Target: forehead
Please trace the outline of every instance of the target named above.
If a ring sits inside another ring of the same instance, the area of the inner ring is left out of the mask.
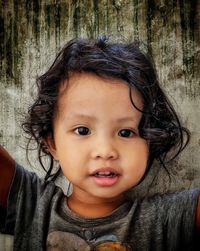
[[[133,105],[131,104],[129,87],[127,82],[123,80],[109,77],[100,77],[93,73],[81,72],[83,73],[73,73],[69,78],[69,79],[64,81],[60,89],[60,93],[58,101],[58,105],[60,112],[64,109],[71,110],[81,109],[81,111],[87,110],[94,111],[94,113],[96,108],[100,112],[108,109],[112,114],[116,110],[123,112],[133,112]],[[134,88],[131,89],[131,94],[134,104],[141,110],[143,106],[143,102],[141,97],[138,91]]]

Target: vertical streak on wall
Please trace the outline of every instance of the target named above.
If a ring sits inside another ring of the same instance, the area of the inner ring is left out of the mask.
[[[18,2],[16,1],[2,1],[1,4],[2,7],[1,12],[1,53],[1,69],[3,73],[0,77],[3,81],[5,85],[13,85],[18,86],[21,84],[20,81],[21,76],[20,74],[21,70],[18,66],[20,63],[19,37],[18,29],[19,19],[19,9]]]
[[[79,0],[75,0],[73,6],[73,19],[74,35],[76,37],[78,37],[80,33],[80,10],[81,12],[80,7]]]
[[[13,47],[14,51],[13,58],[13,63],[14,81],[15,85],[17,86],[17,85],[20,81],[19,75],[18,72],[18,61],[20,57],[19,53],[18,39],[19,41],[18,30],[19,14],[19,10],[18,1],[14,1],[13,6]]]
[[[14,53],[13,48],[14,50],[13,41],[13,14],[9,7],[6,12],[4,17],[5,17],[6,22],[7,26],[5,37],[5,52],[6,56],[5,60],[6,72],[6,81],[7,83],[11,82],[9,80],[14,78],[13,69],[13,57]],[[13,6],[12,2],[10,2],[12,7],[14,7]]]
[[[199,95],[200,93],[200,78],[198,72],[199,74],[200,60],[200,47],[199,49],[200,41],[200,0],[197,0],[196,11],[195,17],[194,34],[195,42],[196,46],[195,51],[196,49],[196,58],[194,67],[195,69],[196,77],[196,85],[198,86],[197,91]],[[199,142],[199,147],[200,145],[200,140]]]
[[[182,34],[182,39],[183,61],[183,65],[185,73],[185,79],[186,87],[185,85],[186,93],[191,96],[195,96],[198,92],[200,89],[198,80],[195,75],[195,66],[196,56],[195,47],[196,49],[195,38],[194,30],[195,24],[195,16],[196,18],[198,8],[197,7],[198,5],[196,0],[192,1],[183,0],[185,1],[180,0],[179,2],[180,6],[181,28]],[[198,81],[196,84],[194,81]]]
[[[5,56],[5,21],[3,13],[4,13],[5,6],[5,2],[1,1],[0,4],[0,73],[1,77],[3,74],[5,77],[4,70],[4,64],[3,64]]]
[[[133,20],[134,32],[134,37],[135,39],[139,39],[139,35],[138,20],[138,11],[139,13],[138,5],[138,3],[139,5],[138,0],[133,0],[132,5],[133,3],[133,14],[134,12],[133,16]]]
[[[93,27],[94,25],[94,32],[95,30],[94,34],[94,37],[97,37],[99,34],[100,33],[99,28],[99,14],[98,1],[94,0],[93,0],[93,4],[94,18],[94,22]]]
[[[152,57],[152,49],[151,45],[152,37],[152,29],[151,31],[152,20],[154,17],[154,13],[155,7],[154,0],[147,0],[147,7],[146,5],[147,11],[146,21],[147,25],[147,40],[148,52]]]
[[[108,35],[109,25],[109,11],[108,0],[106,2],[105,20],[105,34]]]
[[[37,50],[39,53],[40,47],[40,22],[39,24],[40,17],[40,13],[41,9],[40,2],[39,0],[34,0],[32,3],[32,10],[31,14],[32,12],[33,26],[33,36],[34,34]]]
[[[48,48],[50,44],[50,19],[51,5],[50,5],[45,2],[44,7],[45,23],[45,30],[46,38],[45,40],[47,41],[45,41],[47,45]]]
[[[55,31],[56,46],[57,50],[60,46],[60,37],[61,33],[60,28],[61,10],[61,5],[60,0],[57,0],[55,4],[55,27],[56,33]]]
[[[177,41],[178,42],[176,38],[176,28],[177,30],[176,26],[177,27],[176,23],[175,19],[176,21],[176,17],[175,15],[177,8],[177,4],[174,0],[172,6],[173,11],[173,15],[172,16],[173,20],[172,21],[173,33],[173,37],[174,45],[172,54],[173,62],[174,66],[172,70],[172,77],[174,80],[175,81],[176,81],[176,77],[179,77],[177,76],[176,75],[176,66],[177,50],[177,43],[178,45]]]

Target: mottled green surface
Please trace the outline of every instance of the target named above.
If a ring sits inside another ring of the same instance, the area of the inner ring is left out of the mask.
[[[35,58],[44,56],[43,52],[54,51],[70,38],[77,36],[97,37],[100,34],[107,34],[115,36],[120,36],[126,39],[138,38],[147,43],[149,50],[155,57],[156,62],[161,68],[170,66],[174,69],[170,78],[179,78],[183,76],[186,87],[182,90],[185,94],[193,96],[199,95],[200,91],[200,84],[198,81],[198,66],[200,62],[199,47],[200,34],[199,29],[200,14],[199,13],[200,4],[198,0],[189,1],[162,1],[114,0],[89,1],[84,0],[80,1],[13,1],[1,1],[1,12],[0,23],[1,33],[0,38],[1,74],[1,81],[9,85],[23,86],[21,79],[24,68],[24,64],[27,64],[27,44],[37,51],[32,56]],[[162,72],[164,81],[168,80],[164,69]],[[177,69],[173,67],[180,58]]]
[[[26,165],[25,151],[19,146],[25,146],[20,125],[23,113],[32,100],[35,91],[32,87],[37,75],[43,73],[51,63],[59,48],[68,40],[76,36],[95,37],[101,34],[111,35],[114,39],[118,37],[122,40],[140,39],[144,42],[144,46],[154,58],[162,84],[181,116],[183,121],[191,130],[192,138],[190,145],[182,155],[179,161],[175,163],[173,172],[180,177],[173,184],[171,189],[195,186],[200,182],[200,134],[199,130],[200,120],[200,34],[200,0],[181,0],[177,1],[167,0],[98,0],[80,0],[28,1],[0,0],[0,7],[0,93],[0,141],[15,157],[21,163]],[[3,243],[5,239],[0,238],[0,246],[7,250]],[[163,188],[163,183],[157,180],[158,186]]]

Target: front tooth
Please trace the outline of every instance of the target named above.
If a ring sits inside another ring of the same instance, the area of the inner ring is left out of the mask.
[[[116,174],[112,172],[108,171],[99,171],[101,172],[96,172],[95,176],[100,177],[109,177],[112,176],[110,177],[116,176]]]
[[[106,172],[98,172],[99,175],[109,175],[111,173],[108,171],[104,171]]]

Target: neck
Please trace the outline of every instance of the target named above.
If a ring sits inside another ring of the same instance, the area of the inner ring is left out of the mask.
[[[102,200],[101,199],[98,201],[84,201],[72,194],[68,199],[67,202],[68,206],[72,211],[81,216],[91,218],[95,218],[102,217],[106,216],[110,214],[121,205],[125,202],[125,201],[124,197],[117,198],[112,200],[106,200],[108,201]]]

